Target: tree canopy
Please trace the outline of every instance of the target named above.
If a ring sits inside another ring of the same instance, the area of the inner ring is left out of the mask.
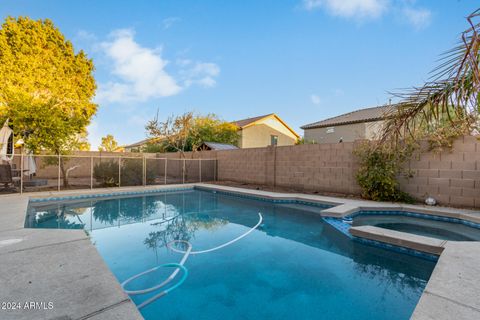
[[[109,134],[101,138],[101,144],[98,149],[100,151],[112,152],[116,150],[118,148],[118,144],[113,135]]]
[[[239,137],[238,132],[238,127],[232,123],[226,122],[220,119],[214,114],[209,114],[205,116],[198,116],[194,118],[192,129],[190,133],[189,140],[190,144],[197,147],[206,142],[215,142],[236,145],[238,142]]]
[[[25,144],[32,151],[46,150],[57,153],[61,153],[66,149],[78,149],[81,136],[86,134],[86,127],[97,110],[97,106],[93,101],[96,85],[93,75],[94,67],[92,60],[81,50],[76,53],[71,42],[66,39],[60,31],[50,20],[33,20],[27,17],[14,18],[9,16],[0,27],[0,94],[0,119],[2,123],[7,117],[11,121],[15,136],[24,138]],[[85,143],[81,142],[80,147]]]
[[[214,114],[209,114],[204,116],[200,115],[194,115],[192,111],[175,117],[173,116],[169,117],[166,121],[162,122],[158,120],[158,116],[154,119],[148,122],[146,128],[148,134],[151,138],[156,140],[161,147],[162,151],[167,152],[178,152],[182,153],[190,151],[196,151],[199,146],[204,142],[214,142],[231,144],[236,145],[239,137],[238,132],[238,127],[231,123],[221,120]]]

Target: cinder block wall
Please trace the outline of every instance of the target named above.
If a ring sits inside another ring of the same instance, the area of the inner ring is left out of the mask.
[[[417,198],[424,199],[428,196],[431,196],[438,200],[440,204],[480,208],[480,141],[474,137],[466,136],[454,142],[453,149],[438,153],[430,152],[420,152],[415,154],[407,165],[413,174],[413,178],[407,179],[401,178],[400,180],[402,189]]]
[[[218,180],[223,180],[261,184],[265,184],[270,182],[269,178],[273,177],[272,172],[268,171],[268,179],[267,176],[267,166],[272,165],[272,153],[274,152],[273,148],[249,148],[247,149],[243,149],[224,151],[217,151],[217,156]]]
[[[360,194],[360,189],[354,179],[356,164],[352,151],[355,143],[315,144],[292,146],[258,148],[229,151],[217,151],[218,167],[218,180],[226,180],[294,188],[300,190],[335,192],[349,194]]]
[[[357,142],[352,143],[346,142],[342,143],[259,148],[217,152],[218,166],[218,179],[294,188],[300,190],[333,192],[358,195],[362,192],[355,179],[355,173],[359,165],[352,153]],[[464,137],[454,142],[452,150],[437,153],[424,151],[415,153],[405,167],[413,173],[413,178],[399,177],[401,188],[419,200],[424,200],[428,195],[436,198],[441,204],[476,208],[480,208],[480,141],[473,137]],[[422,143],[422,150],[427,150],[426,144]]]
[[[277,148],[276,161],[276,174],[275,181],[277,186],[293,187],[302,190],[336,192],[350,194],[358,194],[360,190],[354,179],[354,172],[355,162],[352,152],[355,143],[336,143],[332,144],[304,145]]]

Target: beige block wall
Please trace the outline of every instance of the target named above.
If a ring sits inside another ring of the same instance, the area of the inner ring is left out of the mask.
[[[321,144],[244,149],[229,151],[217,151],[218,180],[225,180],[278,186],[313,191],[336,192],[348,194],[359,194],[359,188],[354,180],[355,164],[352,153],[354,143],[345,143],[341,144]]]
[[[424,199],[428,196],[433,196],[440,204],[480,208],[480,141],[473,137],[464,137],[455,141],[452,150],[436,153],[432,152],[416,153],[406,166],[412,171],[414,177],[410,179],[400,178],[402,189],[420,199]]]
[[[269,148],[251,148],[249,149],[242,149],[226,151],[217,151],[217,157],[218,179],[223,180],[243,182],[258,184],[265,184],[267,180],[267,163]]]
[[[300,190],[334,192],[339,193],[361,195],[361,190],[355,179],[355,173],[358,167],[358,163],[352,153],[356,143],[350,142],[343,143],[303,145],[295,146],[259,148],[217,152],[218,165],[218,179],[293,188]],[[476,208],[480,208],[480,141],[473,137],[463,137],[455,142],[452,150],[438,153],[432,152],[417,152],[406,165],[406,169],[414,173],[412,178],[399,177],[401,189],[419,200],[423,201],[427,196],[432,196],[442,205],[449,205]]]
[[[270,146],[271,144],[271,136],[274,135],[278,136],[278,146],[295,145],[296,139],[290,136],[267,125],[263,124],[259,124],[249,127],[245,128],[240,131],[240,135],[241,135],[239,144],[240,148],[254,148]]]
[[[286,187],[293,187],[302,190],[314,191],[335,192],[350,194],[359,194],[359,189],[354,180],[354,161],[352,153],[353,147],[353,143],[342,143],[340,144],[327,144],[305,145],[277,148],[276,161],[276,174],[275,181],[276,185]]]

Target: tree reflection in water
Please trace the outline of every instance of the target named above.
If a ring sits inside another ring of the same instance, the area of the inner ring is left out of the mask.
[[[96,202],[92,209],[94,219],[104,224],[116,224],[119,220],[126,221],[133,221],[135,222],[140,221],[158,213],[158,201],[150,197],[134,197],[136,198],[116,199]]]
[[[165,229],[148,233],[148,237],[144,240],[144,244],[150,249],[154,250],[158,263],[158,249],[166,246],[170,242],[174,240],[184,240],[189,241],[194,238],[195,232],[200,229],[210,230],[214,230],[229,223],[228,221],[220,218],[214,218],[207,215],[200,215],[196,213],[191,213],[187,214],[180,214],[168,221],[152,224]],[[177,244],[181,249],[186,250],[186,244]]]

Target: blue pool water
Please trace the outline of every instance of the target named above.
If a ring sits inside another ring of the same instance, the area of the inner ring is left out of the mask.
[[[397,319],[409,319],[434,267],[434,262],[353,242],[321,219],[318,214],[320,208],[291,203],[281,204],[197,190],[110,199],[55,203],[30,203],[25,225],[38,228],[84,228],[91,236],[92,241],[111,270],[120,282],[157,265],[180,261],[182,254],[170,251],[164,245],[175,239],[189,240],[195,250],[207,249],[226,242],[246,232],[257,223],[261,212],[264,220],[260,227],[241,240],[217,251],[189,257],[185,264],[189,275],[181,286],[140,310],[145,319]],[[173,270],[164,268],[132,282],[128,289],[141,289],[161,283]],[[139,304],[155,293],[132,297],[134,303]],[[180,278],[180,273],[170,286]]]

